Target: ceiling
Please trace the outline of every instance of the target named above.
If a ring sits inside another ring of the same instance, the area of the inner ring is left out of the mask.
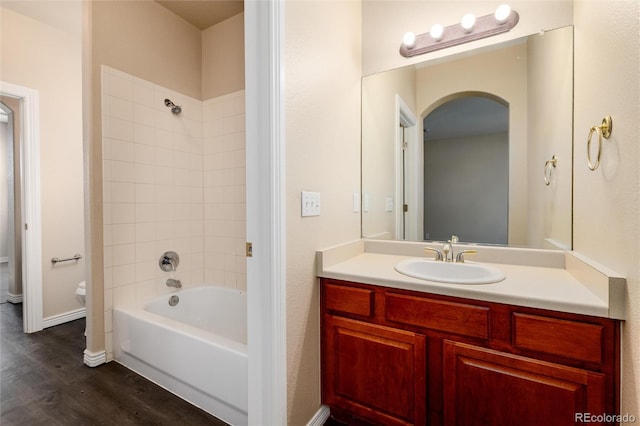
[[[155,0],[160,4],[196,27],[201,30],[208,28],[237,14],[243,12],[244,8],[244,0]]]

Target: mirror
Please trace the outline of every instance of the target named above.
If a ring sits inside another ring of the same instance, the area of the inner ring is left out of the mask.
[[[571,249],[572,238],[573,27],[566,27],[456,55],[366,76],[362,80],[362,238],[444,241],[455,233],[462,242],[536,248]]]

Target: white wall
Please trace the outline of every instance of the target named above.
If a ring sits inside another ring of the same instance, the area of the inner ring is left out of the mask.
[[[395,198],[396,186],[396,127],[396,95],[399,95],[415,116],[419,115],[416,110],[416,70],[412,67],[404,67],[392,71],[366,76],[362,83],[362,140],[367,142],[362,151],[362,192],[368,199],[368,209],[364,209],[364,200],[362,200],[362,224],[363,236],[375,238],[385,237],[395,239],[395,212],[386,212],[385,199],[389,197]],[[422,144],[422,139],[415,141]]]
[[[319,287],[315,272],[315,250],[360,238],[360,214],[352,212],[352,196],[360,189],[360,150],[361,10],[359,1],[287,1],[285,5],[285,103],[287,240],[286,293],[288,425],[305,425],[320,407],[320,352]],[[321,216],[301,218],[300,213],[300,193],[304,190],[321,192]]]
[[[574,250],[620,273],[627,278],[627,311],[622,330],[622,401],[621,412],[640,416],[640,200],[639,172],[640,168],[640,128],[637,120],[640,114],[640,4],[633,0],[609,2],[579,0],[574,3],[575,37],[575,115],[574,138],[575,147],[574,186]],[[587,168],[586,141],[590,126],[597,125],[607,113],[613,117],[613,135],[604,143],[601,166],[594,173]],[[606,52],[606,59],[596,59],[602,52]]]
[[[527,128],[528,200],[527,241],[529,246],[536,247],[556,248],[552,244],[570,249],[572,241],[571,235],[572,223],[570,212],[572,208],[572,126],[568,125],[573,119],[573,54],[573,27],[567,27],[535,36],[529,36],[527,50],[527,97],[528,107]],[[557,158],[557,166],[551,169],[551,177],[549,186],[544,184],[545,162],[551,160],[554,154]]]
[[[458,23],[464,14],[471,12],[477,16],[481,16],[494,13],[496,8],[505,1],[470,0],[458,1],[430,0],[386,1],[374,0],[364,0],[362,9],[363,29],[362,59],[363,75],[437,58],[508,40],[512,40],[538,32],[542,29],[549,30],[572,24],[572,0],[541,1],[537,0],[513,0],[508,3],[520,14],[520,20],[516,27],[504,34],[407,59],[398,54],[403,34],[409,30],[416,34],[427,33],[432,25],[436,23],[446,26]]]
[[[69,257],[77,253],[84,254],[83,197],[81,40],[78,32],[64,30],[2,7],[0,15],[1,46],[0,74],[3,81],[38,90],[40,102],[40,142],[42,227],[43,313],[45,319],[83,307],[74,294],[78,283],[84,279],[84,260],[54,265],[49,261],[53,257]],[[80,16],[80,2],[66,2],[61,9],[79,28]],[[33,3],[40,16],[55,15],[61,4],[56,2]]]

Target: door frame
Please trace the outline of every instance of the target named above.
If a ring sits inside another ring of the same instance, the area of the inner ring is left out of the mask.
[[[287,425],[286,288],[286,195],[284,95],[284,17],[285,1],[269,1],[245,2],[245,78],[246,114],[247,241],[252,243],[252,256],[247,258],[248,336],[248,424]]]
[[[396,156],[395,165],[396,184],[395,199],[395,239],[402,239],[404,222],[404,228],[405,240],[414,241],[418,239],[419,199],[421,176],[421,163],[420,159],[422,151],[418,137],[418,121],[412,110],[400,96],[396,94],[395,113],[395,127],[396,131],[395,150]],[[404,190],[409,210],[405,216],[403,209],[403,185],[406,181]],[[405,127],[408,146],[404,148],[403,132],[399,129],[401,125]],[[403,151],[406,155],[403,163]]]
[[[22,194],[22,223],[26,229],[19,230],[22,234],[23,310],[24,333],[32,333],[43,329],[42,249],[40,166],[40,129],[39,106],[39,91],[6,82],[0,80],[0,94],[21,100],[22,131],[20,144],[22,177],[20,177]]]

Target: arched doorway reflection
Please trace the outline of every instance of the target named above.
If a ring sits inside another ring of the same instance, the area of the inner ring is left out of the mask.
[[[424,236],[426,240],[446,241],[454,234],[459,236],[460,241],[499,244],[508,244],[509,190],[509,105],[501,99],[489,94],[479,93],[458,94],[444,100],[425,116],[423,123],[424,136]]]

